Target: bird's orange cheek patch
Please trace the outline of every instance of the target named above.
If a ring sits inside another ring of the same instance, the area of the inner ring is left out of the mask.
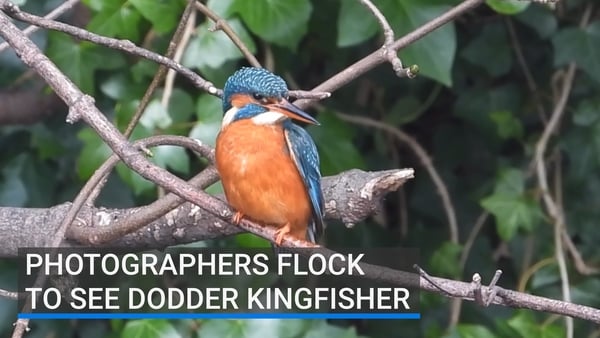
[[[232,94],[231,102],[234,107],[238,107],[239,108],[244,106],[250,103],[254,103],[253,99],[249,96],[240,94],[234,94],[233,96]]]

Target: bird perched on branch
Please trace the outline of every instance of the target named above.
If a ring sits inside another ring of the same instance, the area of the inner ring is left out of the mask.
[[[293,123],[292,119],[311,124],[319,125],[318,121],[288,101],[288,89],[284,79],[264,69],[248,67],[239,70],[228,78],[224,87],[223,100],[224,115],[221,128],[216,143],[216,165],[221,178],[227,200],[236,212],[233,218],[233,223],[238,224],[244,216],[256,222],[277,227],[275,243],[280,246],[284,235],[288,234],[296,238],[316,242],[323,231],[323,214],[324,210],[320,179],[319,159],[316,147],[310,136],[304,129]]]

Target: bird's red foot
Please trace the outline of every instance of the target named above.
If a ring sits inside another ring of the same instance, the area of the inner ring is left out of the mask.
[[[276,233],[275,244],[280,247],[283,240],[284,235],[289,234],[291,230],[291,226],[290,223],[286,223],[285,225],[280,228],[276,230],[275,235]]]
[[[232,218],[232,223],[236,225],[240,225],[239,224],[244,216],[241,212],[237,211],[238,212],[235,212]]]

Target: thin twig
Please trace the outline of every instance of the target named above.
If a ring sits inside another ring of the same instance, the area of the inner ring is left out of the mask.
[[[142,98],[124,132],[124,137],[129,138],[133,132],[159,84],[163,79],[168,68],[163,65],[160,65],[149,86],[146,90]],[[181,38],[184,29],[191,13],[193,13],[191,6],[188,6],[185,10],[178,26],[169,44],[166,55],[167,58],[171,58]],[[93,206],[96,199],[102,190],[107,181],[109,171],[108,170],[104,176],[92,190],[85,203]]]
[[[295,90],[291,90],[287,92],[289,96],[298,99],[309,99],[322,100],[331,97],[331,93],[329,92],[317,92],[313,91]]]
[[[561,285],[563,300],[570,302],[571,296],[568,273],[563,245],[563,233],[566,229],[565,216],[561,206],[553,199],[549,189],[544,158],[548,143],[552,134],[556,131],[564,113],[575,77],[576,69],[576,63],[570,63],[563,78],[561,91],[557,100],[550,119],[535,147],[534,161],[539,185],[544,203],[549,214],[554,221],[554,235],[555,253],[561,278]],[[567,316],[565,319],[567,338],[572,338],[574,334],[573,318]],[[592,5],[588,5],[582,17],[580,24],[582,28],[587,26],[592,10]]]
[[[0,297],[5,298],[7,298],[13,300],[18,300],[19,296],[19,293],[17,292],[13,292],[2,289],[0,289]]]
[[[483,294],[481,288],[481,277],[479,273],[475,273],[472,277],[472,281],[471,283],[473,288],[474,298],[475,303],[479,304],[479,305],[483,306],[484,304]]]
[[[564,212],[555,202],[550,193],[546,173],[546,166],[543,157],[546,149],[550,134],[554,131],[564,111],[571,89],[575,75],[576,68],[575,64],[571,64],[568,68],[567,72],[563,81],[563,90],[549,122],[537,144],[535,154],[538,182],[546,208],[548,212],[554,221],[554,235],[555,253],[559,268],[559,272],[561,277],[563,300],[570,302],[571,300],[568,274],[562,241],[562,233],[565,226]],[[565,318],[566,324],[567,338],[573,338],[573,320],[569,317]]]
[[[463,246],[459,262],[461,273],[464,269],[472,247],[479,233],[485,224],[489,216],[489,212],[482,212],[478,217],[475,224],[470,232],[468,237]],[[460,318],[462,303],[462,298],[457,298],[452,301],[450,308],[450,311],[448,327],[449,328],[455,327],[459,322]]]
[[[482,212],[478,217],[464,245],[462,250],[461,255],[459,262],[461,268],[461,272],[464,268],[467,260],[471,249],[479,233],[485,224],[489,216],[489,212]]]
[[[180,205],[184,201],[173,196],[168,198],[166,196],[143,208],[141,208],[135,213],[114,223],[109,227],[90,228],[84,227],[71,227],[67,233],[67,237],[76,239],[81,242],[96,245],[103,243],[108,242],[132,232],[155,220]],[[175,145],[187,148],[212,161],[214,160],[214,154],[211,148],[197,140],[180,136],[174,136],[164,135],[162,136],[155,136],[136,141],[132,146],[145,148],[163,145]],[[89,191],[100,180],[106,177],[120,160],[119,156],[112,154],[85,184],[81,191]],[[219,178],[214,169],[205,169],[206,173],[204,171],[189,182],[192,185],[201,189],[215,182]],[[72,208],[76,206],[77,196]]]
[[[431,158],[423,147],[413,138],[399,129],[395,127],[368,117],[356,116],[346,114],[338,112],[336,116],[345,121],[365,126],[368,126],[383,130],[393,135],[402,142],[406,144],[416,155],[430,176],[442,200],[442,205],[447,217],[451,242],[457,244],[459,243],[458,227],[455,210],[447,188],[444,182],[434,166]]]
[[[438,290],[442,293],[446,295],[446,296],[453,297],[453,294],[449,291],[448,291],[440,285],[424,270],[418,265],[414,263],[413,268],[417,270],[420,277],[424,279],[432,285]]]
[[[512,22],[511,18],[507,17],[505,20],[512,46],[515,53],[516,58],[526,80],[527,87],[533,96],[536,104],[535,105],[541,118],[546,122],[547,117],[545,115],[545,111],[544,106],[540,97],[540,93],[537,86],[530,69],[523,54],[523,52]]]
[[[169,46],[174,48],[171,55],[167,55],[167,57],[172,58],[176,62],[180,62],[184,51],[193,33],[196,23],[196,11],[192,10],[192,4],[190,1],[185,11],[189,11],[189,16],[185,20],[180,22],[180,26],[177,29],[182,28],[181,34],[177,42],[176,42]],[[161,100],[161,105],[166,109],[172,93],[176,74],[175,70],[169,69],[165,79],[164,91]]]
[[[195,86],[204,90],[212,95],[221,96],[222,91],[215,87],[211,82],[207,81],[191,70],[168,58],[143,48],[137,46],[132,42],[128,40],[121,40],[102,36],[71,25],[47,19],[21,11],[18,7],[9,1],[5,0],[0,0],[0,9],[8,15],[15,19],[44,28],[59,31],[73,36],[79,39],[92,42],[96,44],[105,46],[113,49],[120,50],[133,55],[139,56],[163,65],[175,70],[190,80]]]
[[[312,91],[318,91],[333,92],[352,81],[376,66],[387,61],[386,57],[382,55],[380,50],[372,53],[344,69],[335,75],[331,77],[313,89]],[[395,41],[392,45],[392,50],[397,51],[405,47],[418,40],[467,11],[481,4],[485,0],[465,0],[445,13],[435,18]],[[298,100],[295,104],[301,108],[305,108],[312,103],[308,100]]]
[[[397,76],[401,77],[406,76],[410,78],[413,78],[417,75],[411,71],[411,67],[405,69],[393,46],[394,40],[394,33],[389,23],[381,11],[369,0],[359,0],[363,6],[365,6],[375,17],[381,26],[384,36],[384,43],[381,49],[382,53],[390,64],[391,64],[393,69]]]
[[[67,0],[45,16],[43,17],[50,20],[56,18],[60,16],[73,8],[80,0]],[[28,36],[41,28],[35,25],[31,25],[22,31],[23,33]],[[0,45],[0,53],[6,50],[10,45],[6,42],[2,42]]]
[[[137,125],[150,100],[159,84],[163,79],[168,68],[164,65],[160,65],[149,86],[143,96],[137,108],[124,133],[125,138],[129,138]],[[184,11],[177,27],[169,43],[165,57],[171,59],[173,56],[177,47],[182,39],[182,36],[188,21],[190,20],[190,16],[193,11],[193,9],[189,4]]]
[[[488,290],[490,290],[490,292],[486,297],[486,298],[484,306],[487,307],[492,303],[498,291],[498,289],[496,285],[502,273],[502,270],[497,269],[499,270],[496,270],[494,275],[489,285],[488,286]]]
[[[576,270],[581,274],[586,275],[592,275],[600,273],[600,269],[596,267],[592,267],[587,264],[582,257],[580,253],[567,232],[566,229],[563,229],[562,237],[565,244],[570,253],[572,258],[575,265]]]
[[[245,57],[249,64],[255,67],[261,68],[261,64],[251,52],[241,39],[235,32],[225,19],[222,18],[209,8],[205,5],[199,1],[191,0],[189,1],[193,1],[198,11],[199,11],[209,18],[215,23],[212,31],[220,30],[224,32],[229,38],[237,47]]]
[[[546,266],[555,263],[556,259],[555,257],[547,257],[526,268],[520,275],[516,290],[520,292],[525,292],[526,286],[530,279],[537,271]]]

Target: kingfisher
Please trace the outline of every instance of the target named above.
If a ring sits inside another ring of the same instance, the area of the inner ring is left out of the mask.
[[[226,198],[235,211],[232,221],[237,225],[243,217],[261,224],[276,227],[275,245],[280,246],[286,233],[297,239],[308,240],[315,243],[323,232],[324,210],[318,152],[314,142],[306,130],[291,121],[295,120],[319,126],[319,121],[288,101],[288,86],[282,78],[262,68],[244,67],[229,77],[224,85],[222,106],[224,113],[221,129],[217,137],[215,153],[217,169],[220,175]]]

